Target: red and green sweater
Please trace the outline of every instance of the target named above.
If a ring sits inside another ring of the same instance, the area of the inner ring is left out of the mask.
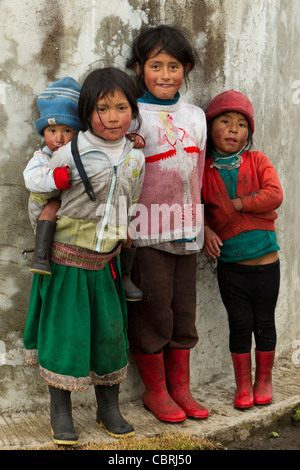
[[[241,212],[237,211],[233,205],[225,185],[218,171],[215,167],[211,168],[214,159],[211,156],[205,163],[203,182],[203,200],[205,207],[205,221],[217,234],[222,240],[226,240],[244,232],[255,230],[275,231],[275,221],[278,216],[275,211],[281,204],[283,200],[283,191],[278,177],[276,171],[266,156],[262,152],[254,151],[247,151],[242,154],[243,161],[239,169],[236,186],[236,198],[241,197],[243,204],[243,208]]]

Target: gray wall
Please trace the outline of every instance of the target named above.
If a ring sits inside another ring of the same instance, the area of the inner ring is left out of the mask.
[[[284,189],[285,199],[279,213],[277,225],[282,273],[281,290],[277,309],[278,353],[300,340],[299,289],[299,212],[298,208],[300,163],[298,154],[300,146],[299,131],[300,88],[299,63],[299,26],[300,4],[298,0],[87,0],[66,1],[48,0],[1,0],[0,114],[1,136],[0,208],[1,222],[0,255],[0,412],[31,409],[48,402],[47,389],[39,377],[38,368],[24,366],[23,333],[32,277],[28,270],[30,260],[23,260],[21,249],[33,247],[34,239],[27,215],[28,192],[24,187],[22,172],[33,153],[42,143],[35,130],[34,122],[37,117],[36,98],[39,92],[56,79],[69,75],[81,82],[92,69],[108,64],[123,67],[128,53],[128,46],[143,24],[171,23],[182,26],[189,30],[199,53],[200,64],[192,73],[187,91],[183,90],[185,99],[205,109],[210,99],[216,94],[226,89],[234,88],[248,95],[254,104],[256,125],[254,147],[266,153],[277,169]],[[197,387],[232,371],[228,346],[228,330],[226,314],[219,297],[214,263],[209,262],[201,252],[199,256],[197,324],[200,338],[197,346],[192,352],[192,386]],[[127,380],[122,384],[122,400],[137,398],[143,390],[133,364]],[[90,391],[74,397],[82,403],[93,398]]]

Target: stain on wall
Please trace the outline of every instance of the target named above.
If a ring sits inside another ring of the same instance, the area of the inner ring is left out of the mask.
[[[62,52],[64,49],[64,43],[65,33],[64,28],[63,13],[60,6],[61,2],[51,0],[51,2],[46,2],[42,8],[37,13],[37,24],[40,30],[43,31],[43,36],[41,48],[37,58],[39,62],[43,67],[49,83],[55,81],[59,70],[62,58]]]

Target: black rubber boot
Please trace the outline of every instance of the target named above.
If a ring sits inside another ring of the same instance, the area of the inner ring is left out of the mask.
[[[128,423],[125,420],[122,416],[119,409],[119,383],[111,386],[101,386],[99,385],[95,386],[95,391],[97,402],[97,424],[105,429],[108,434],[116,438],[132,436],[135,434],[134,428]]]
[[[76,445],[78,442],[78,438],[73,423],[72,416],[71,393],[70,391],[60,389],[49,385],[50,399],[50,411],[51,431],[54,443],[64,445]]]
[[[134,260],[136,249],[131,247],[131,248],[122,247],[121,252],[121,269],[122,281],[125,293],[126,299],[128,301],[139,301],[143,298],[143,293],[137,288],[131,280],[130,275]]]
[[[36,230],[35,247],[31,265],[29,271],[34,273],[50,275],[51,273],[51,267],[49,262],[49,258],[51,246],[52,243],[56,225],[56,222],[45,220],[38,220]]]

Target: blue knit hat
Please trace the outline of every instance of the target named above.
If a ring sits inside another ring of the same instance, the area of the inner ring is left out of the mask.
[[[81,123],[78,116],[78,104],[81,87],[72,77],[65,77],[55,82],[40,94],[37,100],[37,105],[40,112],[40,118],[35,121],[35,126],[39,134],[43,136],[43,130],[47,127],[53,125],[65,125],[69,126],[78,132],[82,127]]]

